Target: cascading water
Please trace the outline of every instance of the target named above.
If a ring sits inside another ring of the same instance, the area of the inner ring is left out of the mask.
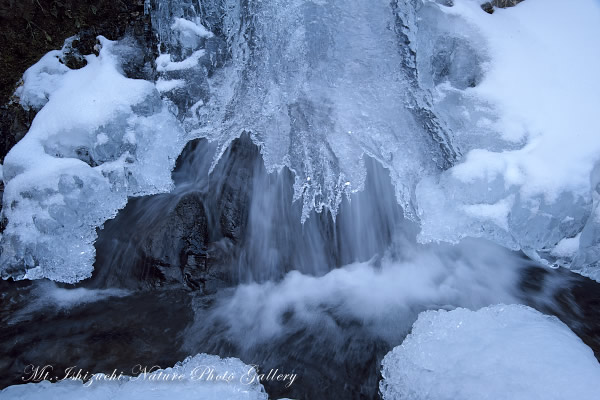
[[[483,241],[468,242],[458,246],[421,246],[414,242],[418,227],[404,218],[387,171],[371,158],[366,159],[367,174],[364,190],[342,201],[335,220],[327,213],[312,212],[305,222],[301,223],[302,205],[293,201],[293,176],[286,169],[268,174],[257,149],[247,136],[235,140],[210,173],[210,162],[215,146],[203,140],[190,144],[183,153],[173,174],[176,186],[172,193],[140,199],[131,203],[101,231],[98,243],[97,274],[86,284],[96,288],[132,287],[161,285],[166,289],[180,282],[193,289],[194,320],[183,333],[183,351],[192,355],[199,352],[237,357],[264,370],[283,368],[299,373],[300,384],[290,388],[266,382],[271,395],[299,398],[330,398],[322,392],[323,385],[330,387],[343,398],[373,398],[377,391],[377,366],[389,349],[400,343],[421,310],[462,306],[476,308],[499,302],[514,303],[520,294],[515,286],[526,263],[521,257]],[[165,224],[166,215],[177,215],[183,204],[199,207],[183,216],[194,220]],[[196,234],[200,247],[189,246],[190,238]],[[190,272],[202,264],[203,274]],[[173,232],[172,229],[190,230],[186,233]]]
[[[160,42],[154,96],[135,107],[135,118],[169,114],[168,125],[183,148],[172,173],[173,186],[137,192],[117,214],[98,228],[93,276],[67,288],[47,282],[27,284],[5,292],[9,302],[0,315],[8,327],[8,339],[30,320],[43,319],[40,332],[52,331],[52,324],[59,320],[96,351],[115,343],[115,337],[135,341],[133,347],[108,351],[106,363],[86,354],[78,360],[90,369],[126,364],[130,358],[150,360],[154,357],[168,365],[188,354],[206,353],[238,358],[263,370],[278,369],[299,374],[298,382],[288,387],[274,382],[263,382],[270,396],[304,399],[372,399],[378,396],[379,367],[385,354],[403,341],[420,312],[430,309],[479,308],[498,303],[525,303],[559,316],[589,344],[600,347],[586,318],[596,312],[575,289],[592,283],[537,267],[527,257],[481,239],[463,240],[458,244],[417,243],[422,213],[416,197],[434,180],[460,160],[463,144],[480,140],[472,130],[455,137],[452,130],[461,126],[452,104],[453,94],[446,99],[434,99],[430,88],[444,80],[461,89],[478,85],[486,56],[457,36],[430,41],[417,37],[420,17],[440,18],[442,2],[338,0],[149,0],[145,3]],[[43,350],[34,334],[16,345],[32,359],[42,359]],[[120,157],[127,163],[145,148],[130,140]],[[428,49],[442,47],[430,60],[415,51],[418,43]],[[121,202],[93,220],[97,227],[125,203]],[[80,147],[75,157],[95,168],[95,151],[84,151],[89,160],[82,160]],[[103,319],[110,319],[108,332],[94,333]],[[66,366],[75,356],[54,349]],[[104,136],[89,140],[88,146],[107,145]],[[67,312],[83,327],[70,326],[64,320]],[[21,358],[10,365],[12,373],[26,362]],[[61,186],[86,187],[61,178]],[[480,106],[474,115],[489,117],[488,110]],[[144,311],[137,322],[131,316],[138,308]],[[129,174],[122,186],[138,181]],[[126,63],[127,51],[114,52]],[[37,263],[33,256],[22,272]],[[479,224],[477,232],[487,232],[487,225]],[[165,159],[172,164],[172,149]],[[20,246],[12,254],[19,259]],[[28,295],[36,300],[25,305]],[[121,185],[112,191],[123,194]],[[443,23],[457,23],[449,17]]]

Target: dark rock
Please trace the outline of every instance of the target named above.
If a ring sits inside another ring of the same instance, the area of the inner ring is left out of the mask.
[[[211,176],[211,182],[216,188],[216,205],[215,210],[219,215],[219,220],[223,235],[239,243],[246,225],[252,190],[253,175],[256,168],[263,164],[259,148],[253,143],[248,135],[244,134],[233,142],[224,155]]]
[[[188,144],[177,162],[174,178],[179,183],[179,173],[193,173],[196,178],[205,176],[206,180],[180,182],[181,187],[170,193],[133,199],[128,204],[114,219],[106,222],[96,243],[97,254],[93,278],[83,283],[90,287],[110,287],[143,288],[173,285],[202,293],[213,293],[218,289],[233,284],[232,261],[246,233],[253,172],[257,164],[262,165],[259,148],[245,135],[235,140],[209,177],[205,155],[199,147],[206,148],[211,146],[204,140]],[[200,165],[194,164],[196,158],[200,159]]]
[[[36,113],[36,110],[25,110],[18,104],[12,103],[0,107],[0,163],[4,163],[4,158],[9,149],[21,139],[27,132]]]
[[[506,8],[515,6],[525,0],[492,0],[494,1],[487,2],[481,5],[481,8],[486,12],[492,15],[494,11],[494,7],[501,8]]]

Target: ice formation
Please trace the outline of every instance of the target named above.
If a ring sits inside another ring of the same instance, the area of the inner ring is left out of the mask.
[[[474,399],[517,400],[551,399],[562,400],[591,400],[596,398],[600,389],[600,366],[593,353],[570,329],[556,318],[544,315],[528,307],[520,305],[497,305],[474,311],[459,308],[452,311],[428,311],[421,314],[415,323],[411,334],[384,358],[380,388],[384,399],[470,400]]]
[[[411,189],[424,174],[434,174],[451,163],[453,158],[447,132],[430,109],[431,102],[427,94],[418,89],[414,59],[408,49],[400,44],[405,34],[398,16],[404,6],[390,8],[389,2],[278,0],[245,4],[234,1],[219,2],[211,1],[203,2],[206,24],[219,25],[231,54],[229,63],[209,77],[210,95],[186,119],[186,126],[194,135],[206,137],[219,144],[217,159],[233,139],[245,131],[260,145],[267,169],[273,171],[287,165],[295,174],[295,199],[304,202],[303,220],[311,210],[327,208],[335,215],[343,195],[363,188],[365,175],[364,154],[374,157],[390,170],[397,185],[397,196],[407,213],[412,213]],[[225,11],[222,21],[212,22],[210,16]]]
[[[252,367],[244,364],[239,360],[234,358],[223,359],[212,355],[201,354],[188,358],[171,368],[159,369],[152,369],[152,366],[139,366],[136,372],[142,372],[135,377],[122,375],[119,379],[120,370],[113,375],[113,371],[94,374],[89,380],[83,381],[79,379],[63,378],[69,375],[64,371],[59,372],[59,381],[55,383],[47,381],[12,386],[0,391],[0,398],[31,400],[43,398],[50,400],[86,399],[93,400],[142,400],[171,398],[185,400],[264,400],[268,398]],[[75,368],[71,376],[76,375],[79,369]]]
[[[587,0],[568,5],[558,0],[530,0],[508,9],[498,9],[491,15],[481,11],[479,1],[457,0],[451,8],[428,2],[421,10],[417,50],[422,83],[433,91],[436,111],[453,128],[455,142],[466,156],[457,165],[438,176],[424,177],[416,189],[422,241],[456,241],[465,236],[478,236],[492,239],[512,249],[522,249],[533,258],[546,264],[567,266],[591,276],[598,261],[596,203],[598,179],[597,167],[600,156],[599,130],[594,120],[594,110],[600,109],[600,80],[594,74],[600,67],[599,38],[600,3]]]
[[[600,55],[598,51],[600,5],[595,0],[584,0],[568,6],[559,0],[528,0],[515,7],[485,14],[478,0],[440,0],[349,1],[277,0],[245,3],[234,0],[148,0],[147,7],[162,44],[155,83],[127,79],[118,72],[118,46],[104,39],[100,56],[87,56],[89,65],[74,72],[57,61],[61,51],[49,53],[25,73],[23,85],[15,93],[25,107],[42,108],[26,138],[6,156],[4,212],[8,223],[2,243],[2,275],[23,278],[45,277],[69,283],[90,276],[94,255],[95,229],[126,203],[127,197],[169,190],[169,170],[185,141],[202,136],[217,144],[213,166],[233,140],[246,131],[260,147],[269,172],[286,166],[295,173],[295,200],[302,201],[304,221],[312,210],[330,209],[334,217],[344,195],[364,189],[366,154],[388,169],[406,216],[421,224],[420,242],[456,242],[465,237],[485,237],[512,249],[522,249],[532,258],[548,265],[562,265],[600,280],[599,172],[600,144],[593,113],[600,108]]]
[[[96,229],[126,204],[128,196],[138,196],[167,191],[172,187],[170,172],[185,142],[185,135],[174,116],[167,110],[153,84],[144,80],[128,79],[120,71],[120,53],[129,51],[123,44],[99,37],[102,47],[99,56],[87,55],[87,66],[78,70],[70,70],[59,61],[60,52],[50,52],[25,73],[23,85],[17,92],[25,106],[43,107],[36,116],[28,133],[6,156],[3,171],[5,186],[3,212],[8,222],[3,234],[0,261],[2,276],[29,279],[46,278],[63,282],[74,282],[91,276],[95,254]]]
[[[232,140],[246,130],[261,147],[266,165],[271,171],[285,165],[296,173],[295,194],[304,203],[304,219],[312,209],[330,208],[334,215],[343,195],[363,189],[365,153],[389,169],[399,200],[407,216],[421,223],[420,241],[457,241],[464,237],[486,237],[512,249],[522,249],[533,258],[549,265],[563,265],[592,276],[598,259],[596,218],[591,218],[598,180],[594,169],[600,154],[593,114],[600,106],[600,81],[593,74],[600,66],[600,57],[597,51],[599,4],[589,0],[567,7],[558,0],[524,2],[515,7],[486,14],[477,0],[438,1],[428,0],[400,0],[389,2],[280,0],[243,5],[236,1],[206,1],[198,11],[182,0],[163,3],[157,20],[170,18],[169,7],[179,15],[191,14],[208,29],[198,29],[200,36],[211,29],[222,33],[209,39],[226,43],[229,60],[205,76],[207,90],[196,96],[185,118],[186,128],[192,135],[206,137],[220,145],[216,160]],[[579,237],[579,250],[558,256],[555,247],[563,240]],[[172,41],[184,24],[179,19],[163,24],[164,37]],[[205,67],[216,56],[205,53]],[[187,50],[186,57],[195,55],[193,46]]]

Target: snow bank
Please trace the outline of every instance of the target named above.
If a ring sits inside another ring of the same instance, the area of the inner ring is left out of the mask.
[[[221,359],[216,356],[199,354],[175,365],[171,368],[149,371],[135,377],[123,376],[119,379],[110,379],[112,371],[106,373],[106,375],[96,374],[88,381],[65,379],[53,384],[48,381],[12,386],[0,391],[0,397],[8,399],[19,399],[23,400],[43,398],[49,400],[87,399],[92,400],[143,400],[158,399],[199,400],[264,400],[268,398],[261,384],[256,380],[252,380],[254,369],[233,358]]]
[[[596,399],[600,389],[600,366],[591,350],[565,325],[554,317],[544,315],[528,307],[520,305],[497,305],[475,311],[460,308],[452,311],[428,311],[421,314],[415,323],[411,334],[384,358],[380,389],[385,399],[471,400],[475,399],[514,400],[575,400]]]
[[[558,0],[529,0],[509,9],[498,9],[491,15],[481,11],[479,0],[456,0],[451,8],[428,1],[420,12],[422,17],[419,33],[422,54],[420,68],[423,73],[431,71],[433,78],[422,84],[429,85],[436,99],[436,111],[448,121],[465,156],[461,162],[440,176],[423,179],[417,187],[416,194],[422,228],[419,239],[425,242],[441,240],[454,242],[466,236],[491,238],[513,249],[522,249],[534,258],[547,263],[569,265],[573,257],[566,257],[563,239],[576,237],[591,220],[592,200],[598,179],[592,173],[600,158],[600,131],[595,120],[596,111],[600,108],[600,79],[596,76],[600,66],[600,2],[589,0],[568,3]],[[458,80],[472,75],[471,85]],[[586,241],[580,240],[579,252],[590,251],[583,247]],[[439,58],[446,58],[447,65],[440,63]],[[561,255],[560,262],[553,253]]]
[[[25,73],[23,87],[17,92],[28,105],[43,105],[43,98],[47,102],[36,116],[28,133],[6,156],[3,171],[5,186],[2,210],[8,221],[2,240],[2,253],[0,257],[1,276],[22,279],[46,278],[63,282],[73,282],[90,277],[95,256],[96,229],[125,205],[129,196],[138,196],[167,191],[172,187],[170,172],[185,142],[183,132],[176,120],[163,105],[158,92],[150,82],[125,78],[120,71],[119,51],[124,51],[121,44],[99,37],[102,47],[99,56],[86,56],[88,65],[78,70],[70,70],[58,62],[58,52],[50,52]]]

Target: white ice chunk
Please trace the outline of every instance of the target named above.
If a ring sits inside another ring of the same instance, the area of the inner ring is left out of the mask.
[[[593,353],[570,329],[556,318],[544,315],[533,309],[522,305],[497,305],[474,311],[460,308],[452,311],[428,311],[421,313],[413,326],[412,333],[399,345],[384,357],[380,388],[385,400],[405,399],[420,400],[466,400],[483,399],[506,400],[596,400],[600,389],[600,366]]]
[[[185,86],[186,82],[184,79],[171,79],[173,80],[158,79],[156,83],[156,87],[159,92],[164,93],[162,92],[167,92],[175,89],[180,88]]]
[[[31,108],[38,109],[45,105],[51,95],[60,85],[64,76],[70,69],[59,61],[63,51],[55,50],[46,54],[35,64],[26,70],[23,76],[23,84],[16,89],[15,94],[20,104],[25,108]]]
[[[508,230],[508,220],[507,218],[514,201],[514,196],[508,196],[508,197],[493,204],[480,204],[464,205],[463,208],[466,213],[471,216],[484,220],[489,220],[496,224],[499,227]]]
[[[49,400],[87,399],[92,400],[147,400],[151,399],[206,400],[267,400],[267,395],[258,380],[251,378],[255,376],[254,368],[243,364],[240,360],[233,358],[222,359],[217,356],[203,354],[199,354],[173,366],[175,367],[149,371],[153,366],[148,366],[145,373],[143,372],[136,377],[123,376],[119,379],[110,379],[112,371],[94,374],[93,378],[86,382],[68,379],[53,383],[46,381],[12,386],[0,391],[0,397],[8,399],[35,400],[42,398]],[[118,377],[120,371],[113,376]],[[209,379],[211,372],[213,378]]]
[[[551,253],[553,256],[560,257],[574,257],[579,249],[579,245],[581,234],[582,233],[578,233],[575,237],[562,239],[552,250]]]

